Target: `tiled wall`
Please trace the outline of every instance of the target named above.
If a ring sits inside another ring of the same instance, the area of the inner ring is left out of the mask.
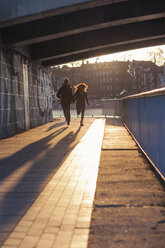
[[[24,58],[20,55],[6,49],[7,50],[0,50],[0,139],[5,138],[17,133],[24,131],[28,128],[32,128],[50,121],[52,118],[52,104],[51,87],[51,83],[48,69],[40,66]],[[27,126],[26,121],[25,105],[26,100],[28,100],[28,110],[29,126]],[[25,88],[25,80],[27,84]],[[26,75],[26,81],[25,78],[25,73]]]

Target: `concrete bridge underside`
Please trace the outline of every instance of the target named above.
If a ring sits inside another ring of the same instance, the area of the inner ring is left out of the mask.
[[[165,0],[152,0],[148,1],[138,0],[94,0],[50,1],[28,1],[18,2],[14,1],[14,8],[11,12],[12,7],[9,1],[0,0],[2,12],[4,8],[6,14],[1,13],[0,25],[2,42],[6,45],[14,48],[27,47],[28,54],[32,59],[41,61],[43,65],[50,66],[101,55],[111,53],[148,46],[165,44]]]

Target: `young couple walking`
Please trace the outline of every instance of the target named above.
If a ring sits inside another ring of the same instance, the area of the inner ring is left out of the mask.
[[[62,85],[59,89],[57,93],[57,97],[61,100],[61,103],[66,121],[69,126],[70,124],[70,104],[76,102],[76,105],[77,115],[80,115],[81,112],[81,118],[80,125],[82,126],[84,125],[83,122],[85,110],[86,102],[89,106],[89,104],[87,96],[87,92],[86,92],[88,87],[85,83],[81,83],[75,86],[74,85],[75,89],[74,95],[72,92],[72,88],[69,82],[69,79],[65,78],[67,79],[64,79],[64,83]]]

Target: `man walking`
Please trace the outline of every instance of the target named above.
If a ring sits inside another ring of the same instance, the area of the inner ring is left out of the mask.
[[[70,126],[70,105],[72,101],[72,90],[71,86],[69,82],[69,79],[65,78],[63,83],[61,87],[59,89],[57,93],[57,97],[61,100],[61,104],[63,109],[63,112],[68,126],[69,124]]]

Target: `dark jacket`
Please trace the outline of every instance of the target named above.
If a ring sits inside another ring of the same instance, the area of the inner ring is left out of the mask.
[[[70,105],[72,101],[72,89],[70,85],[68,84],[63,84],[59,89],[57,93],[57,97],[61,100],[61,104],[64,105]]]
[[[75,94],[74,95],[74,100],[76,101],[76,105],[86,106],[85,105],[85,103],[90,104],[88,102],[87,93],[86,92],[77,90]]]

